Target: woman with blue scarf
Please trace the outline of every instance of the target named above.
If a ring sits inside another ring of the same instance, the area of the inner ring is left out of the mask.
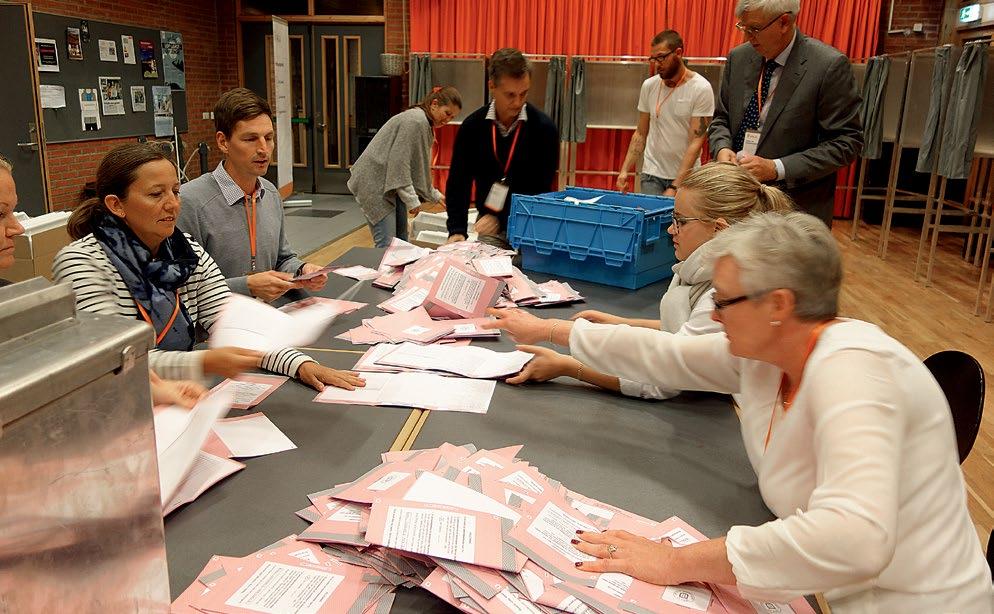
[[[73,284],[78,309],[145,320],[154,330],[157,348],[149,354],[150,366],[165,379],[200,379],[205,373],[229,377],[256,367],[295,377],[320,391],[327,384],[350,389],[365,384],[355,373],[327,368],[297,350],[289,349],[267,354],[233,347],[194,351],[198,327],[208,332],[231,293],[219,269],[203,248],[175,227],[180,208],[177,174],[173,162],[157,149],[144,143],[123,144],[108,153],[98,168],[96,185],[97,197],[77,207],[69,221],[68,230],[74,241],[58,253],[53,266],[56,280]]]

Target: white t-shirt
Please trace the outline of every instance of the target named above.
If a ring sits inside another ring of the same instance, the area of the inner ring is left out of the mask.
[[[708,80],[695,72],[684,84],[674,89],[666,86],[660,76],[652,76],[642,83],[637,111],[650,114],[650,121],[642,172],[665,179],[676,179],[682,159],[689,143],[689,124],[693,117],[713,117],[715,105],[714,92]],[[698,159],[694,167],[700,164]]]

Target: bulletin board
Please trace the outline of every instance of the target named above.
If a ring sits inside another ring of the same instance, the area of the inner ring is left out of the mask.
[[[81,44],[83,60],[69,59],[67,52],[67,27],[80,28],[81,18],[33,12],[35,38],[55,39],[58,56],[59,72],[39,72],[41,85],[56,85],[65,87],[65,108],[43,108],[46,143],[59,143],[154,135],[154,112],[151,85],[165,85],[160,30],[92,20],[88,20],[89,40]],[[99,77],[120,77],[125,111],[124,115],[103,115],[101,110],[101,129],[94,131],[83,130],[78,89],[85,88],[99,89]],[[179,132],[186,132],[188,128],[186,91],[173,89],[172,93],[174,125]],[[158,77],[154,79],[143,78],[139,44],[143,40],[153,42]],[[118,62],[101,61],[98,41],[102,39],[116,41]],[[131,86],[144,86],[146,106],[145,112],[132,112]],[[123,61],[122,34],[133,37],[136,64],[127,64]]]

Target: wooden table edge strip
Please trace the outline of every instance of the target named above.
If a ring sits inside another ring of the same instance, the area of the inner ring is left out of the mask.
[[[422,419],[422,414],[427,413],[425,410],[415,409],[411,412],[388,451],[393,452],[406,450],[410,449],[411,434]]]

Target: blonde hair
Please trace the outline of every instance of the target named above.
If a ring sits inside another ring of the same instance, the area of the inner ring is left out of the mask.
[[[731,225],[746,219],[751,213],[777,212],[784,213],[794,210],[794,204],[790,197],[778,188],[761,183],[751,173],[732,163],[712,162],[689,172],[680,183],[680,189],[686,189],[694,192],[697,197],[694,204],[702,216],[710,220],[724,219]]]
[[[0,170],[5,171],[12,174],[13,166],[9,159],[0,154]]]

